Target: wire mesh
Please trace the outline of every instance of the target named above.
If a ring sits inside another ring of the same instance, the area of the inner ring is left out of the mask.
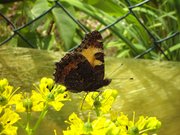
[[[122,16],[120,17],[112,23],[99,30],[99,32],[102,32],[108,29],[112,30],[111,29],[111,27],[113,27],[118,23],[122,21],[122,20],[126,18],[130,15],[134,16],[135,18],[138,22],[143,28],[147,33],[152,40],[151,45],[149,48],[142,52],[136,55],[135,58],[139,58],[144,56],[146,54],[150,53],[151,51],[156,49],[160,51],[163,56],[168,60],[170,60],[170,59],[165,53],[163,49],[161,49],[161,43],[175,37],[180,34],[180,32],[178,31],[173,33],[168,36],[161,39],[160,40],[156,38],[150,30],[146,27],[133,10],[134,9],[142,6],[151,0],[145,0],[135,5],[131,5],[130,1],[129,0],[125,0],[128,6],[128,12]],[[1,18],[5,20],[7,24],[8,24],[11,26],[13,34],[2,42],[0,44],[1,47],[3,45],[12,39],[13,37],[18,36],[31,47],[34,48],[35,45],[29,41],[29,39],[27,37],[20,33],[20,30],[27,28],[30,25],[34,23],[43,17],[47,14],[51,12],[53,9],[58,7],[62,9],[66,14],[68,16],[78,25],[80,29],[87,33],[89,32],[85,26],[73,16],[72,16],[71,12],[66,9],[62,4],[60,1],[56,0],[55,2],[54,0],[54,5],[46,11],[34,19],[25,24],[24,25],[17,28],[16,27],[13,23],[14,22],[10,21],[1,11],[0,14]]]

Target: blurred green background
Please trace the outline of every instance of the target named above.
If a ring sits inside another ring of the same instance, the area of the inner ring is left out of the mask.
[[[31,46],[25,42],[17,35],[12,38],[6,45],[12,46],[33,48],[56,51],[66,51],[79,44],[84,36],[84,32],[79,27],[61,8],[55,8],[41,18],[19,31],[31,44]],[[132,58],[152,47],[154,43],[152,39],[147,32],[132,14],[131,14],[119,22],[102,33],[104,40],[104,44],[106,55],[124,58]],[[128,8],[127,0],[60,0],[61,4],[68,10],[71,15],[75,17],[78,21],[82,23],[87,30],[92,31],[96,29],[99,30],[112,23],[124,15],[129,11]],[[179,10],[180,4],[179,0],[151,0],[140,6],[132,9],[138,18],[148,29],[154,36],[156,40],[160,40],[169,36],[174,33],[179,31],[179,22],[180,12]],[[14,0],[8,1],[0,0],[0,12],[10,20],[14,24],[16,28],[20,28],[49,9],[55,4],[54,0]],[[179,34],[174,37],[164,41],[160,45],[161,50],[168,56],[170,60],[176,61],[180,61],[180,36]],[[6,22],[5,19],[0,16],[0,42],[2,42],[13,34],[12,28],[9,23]],[[147,54],[143,56],[143,58],[161,60],[165,59],[164,57],[158,49],[154,49]],[[130,0],[132,6],[144,1],[140,0]]]

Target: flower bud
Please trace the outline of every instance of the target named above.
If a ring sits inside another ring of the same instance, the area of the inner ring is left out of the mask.
[[[89,132],[93,131],[93,129],[92,125],[89,121],[84,124],[84,129],[86,133],[91,133]]]
[[[149,118],[148,118],[146,127],[149,129],[156,129],[160,128],[161,124],[162,123],[158,120],[157,119],[156,117],[151,117]]]
[[[7,87],[8,85],[8,80],[7,79],[4,79],[0,80],[0,92],[1,94],[4,90],[6,85]]]
[[[25,111],[30,112],[33,105],[32,101],[30,101],[32,100],[28,98],[23,101],[23,107],[27,110]]]
[[[47,96],[47,100],[49,101],[53,101],[54,99],[55,98],[53,93],[49,93]]]

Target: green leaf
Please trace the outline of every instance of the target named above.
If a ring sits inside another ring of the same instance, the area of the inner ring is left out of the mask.
[[[117,16],[119,16],[123,14],[125,14],[125,12],[123,8],[113,1],[111,0],[100,0],[93,6],[95,7],[102,10],[103,11],[111,15],[119,17]]]
[[[57,28],[58,28],[58,31],[60,34],[61,39],[63,40],[65,45],[64,48],[65,50],[69,50],[73,45],[73,40],[75,33],[76,28],[76,24],[63,10],[59,8],[54,8],[52,12],[54,16]],[[73,13],[73,9],[74,8],[70,7],[69,6],[68,11],[70,11],[70,13]]]
[[[171,47],[170,48],[171,53],[172,52],[180,49],[180,44],[177,44],[175,45]]]
[[[180,49],[180,44],[175,44],[177,45],[174,45],[167,50],[165,52],[166,55],[168,55],[168,53],[172,53],[169,55],[174,55],[174,57],[176,53],[175,52],[175,51],[179,51]],[[160,55],[163,57],[164,57],[164,55]]]
[[[99,2],[100,1],[102,0],[84,0],[84,2],[89,3],[87,4],[93,5]]]
[[[34,6],[31,11],[34,16],[36,17],[40,15],[44,12],[48,10],[50,8],[49,5],[48,1],[46,0],[37,0],[34,5]]]
[[[38,40],[36,32],[28,32],[25,30],[23,31],[21,31],[21,33],[23,36],[31,45],[30,45],[26,42],[24,41],[26,40],[24,40],[18,36],[18,40],[17,44],[19,47],[23,47],[32,48],[33,47],[34,48],[38,48]]]

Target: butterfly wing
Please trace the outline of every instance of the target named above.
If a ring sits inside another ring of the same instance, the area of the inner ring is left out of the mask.
[[[96,75],[99,79],[100,80],[104,79],[104,58],[103,45],[102,38],[101,34],[97,31],[94,31],[92,32],[88,34],[87,33],[81,44],[75,49],[74,50],[73,52],[77,52],[83,55],[88,61],[95,70],[96,74]]]
[[[88,83],[93,81],[94,75],[94,70],[90,64],[84,56],[78,53],[69,53],[65,55],[65,56],[60,62],[56,63],[56,71],[54,75],[55,77],[55,82],[57,83],[64,84],[67,88],[69,90],[73,92],[77,92],[86,91],[86,86],[88,86]]]
[[[71,91],[73,92],[90,91],[95,91],[101,87],[108,85],[112,81],[108,79],[104,79],[104,57],[102,39],[101,35],[98,31],[94,31],[94,32],[87,34],[81,44],[75,49],[63,57],[60,62],[56,63],[56,71],[54,75],[55,77],[55,82],[63,84]]]

